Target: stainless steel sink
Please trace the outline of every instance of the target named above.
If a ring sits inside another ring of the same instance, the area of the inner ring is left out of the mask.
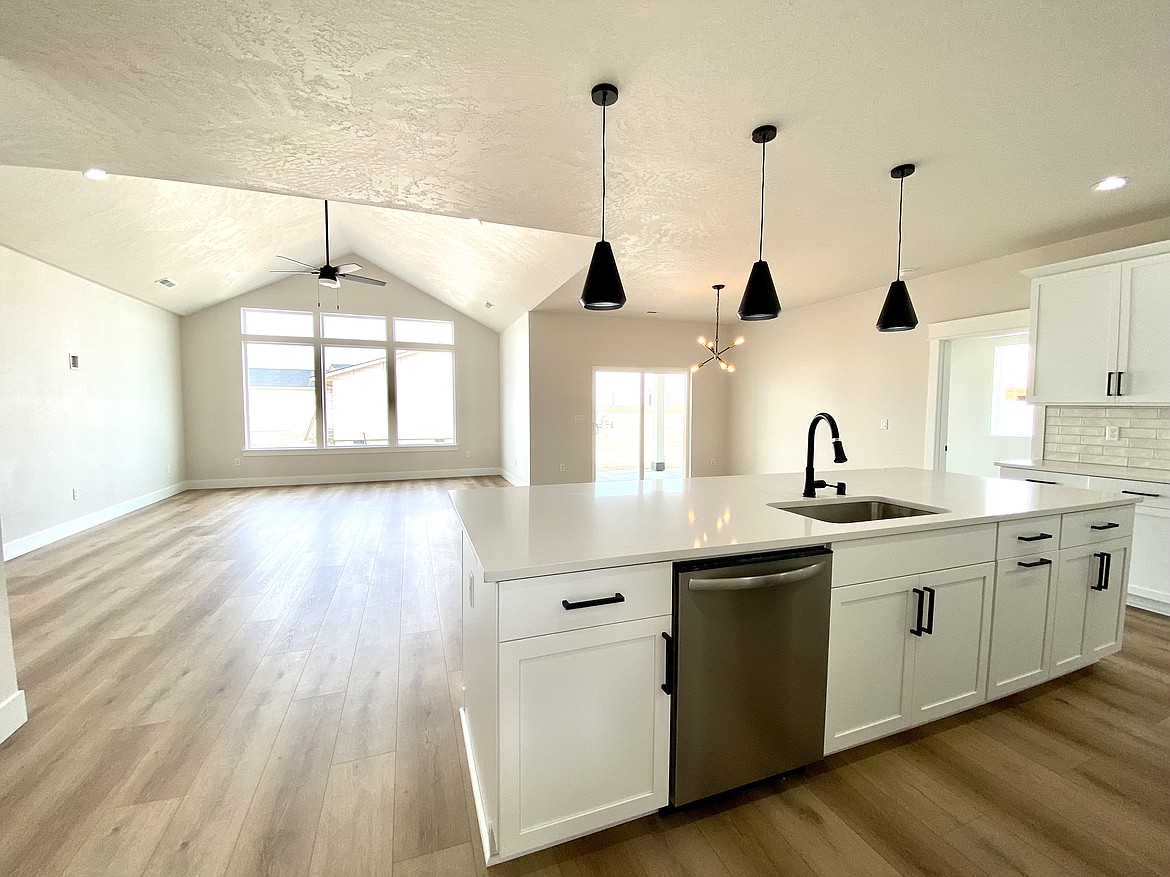
[[[843,524],[887,520],[943,513],[945,509],[906,504],[887,497],[875,496],[856,497],[830,497],[797,501],[769,503],[769,507],[830,523]]]

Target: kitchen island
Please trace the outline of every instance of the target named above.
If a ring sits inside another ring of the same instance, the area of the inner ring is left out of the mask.
[[[484,849],[489,865],[653,812],[669,803],[672,651],[675,630],[674,563],[824,546],[832,550],[824,753],[834,752],[957,712],[1094,662],[1120,647],[1134,496],[907,469],[844,470],[849,496],[801,500],[801,475],[732,476],[644,482],[578,484],[451,492],[463,526],[464,731]],[[836,524],[801,513],[872,496],[908,507],[910,516]]]

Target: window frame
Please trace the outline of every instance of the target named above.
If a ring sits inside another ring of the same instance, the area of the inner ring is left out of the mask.
[[[323,317],[337,314],[293,309],[241,307],[240,323],[242,408],[244,430],[242,456],[296,456],[300,455],[390,453],[459,449],[458,358],[455,321],[421,317],[372,314],[339,314],[343,316],[372,317],[385,320],[387,325],[387,341],[325,338]],[[315,447],[255,448],[249,446],[250,433],[249,420],[247,349],[248,343],[268,343],[312,347],[314,363]],[[332,446],[326,445],[324,365],[324,347],[356,347],[382,351],[386,356],[387,382],[387,445],[356,445]],[[398,438],[396,353],[398,349],[449,352],[452,358],[452,385],[451,389],[453,441],[445,442],[400,444]],[[311,314],[313,318],[313,337],[254,335],[244,333],[244,314],[245,310]],[[453,340],[451,344],[433,344],[394,341],[394,323],[398,319],[451,323]]]

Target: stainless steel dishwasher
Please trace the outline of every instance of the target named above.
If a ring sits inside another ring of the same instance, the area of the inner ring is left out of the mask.
[[[669,802],[677,806],[807,765],[823,756],[832,553],[826,546],[674,564],[674,625],[669,676],[672,690],[672,765]]]

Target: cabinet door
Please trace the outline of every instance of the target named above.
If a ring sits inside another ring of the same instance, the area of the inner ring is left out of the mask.
[[[998,563],[994,588],[988,697],[994,699],[1043,682],[1048,677],[1051,642],[1048,632],[1055,617],[1055,584],[1058,553],[1003,560]]]
[[[1099,573],[1102,562],[1108,561],[1100,581],[1104,588],[1091,587],[1087,596],[1083,652],[1090,662],[1118,651],[1121,646],[1128,573],[1129,540],[1120,540],[1115,543],[1107,543],[1095,546],[1093,560]],[[1094,575],[1094,587],[1099,583]]]
[[[668,803],[669,696],[663,692],[666,642],[661,634],[671,632],[670,615],[512,641],[500,644],[500,855],[512,856],[650,813]]]
[[[1170,346],[1170,253],[1123,263],[1118,370],[1122,372],[1121,386],[1122,400],[1132,404],[1170,404],[1170,357],[1166,354]]]
[[[986,698],[991,606],[991,589],[994,578],[994,564],[988,563],[921,575],[918,587],[928,591],[927,596],[933,603],[933,621],[930,632],[916,638],[913,677],[913,703],[912,724],[920,724],[982,703]]]
[[[1108,373],[1117,370],[1117,342],[1120,313],[1121,265],[1116,263],[1033,280],[1032,316],[1033,370],[1028,400],[1036,404],[1106,402],[1113,401],[1107,394]]]
[[[1170,615],[1170,508],[1150,507],[1147,500],[1137,507],[1134,521],[1133,544],[1127,587],[1128,603],[1165,615]],[[1154,488],[1146,487],[1147,491],[1154,489],[1170,494],[1170,488],[1160,485]]]
[[[1092,555],[1097,549],[1093,545],[1061,550],[1057,572],[1056,605],[1052,637],[1051,676],[1072,671],[1091,662],[1085,658],[1083,647],[1084,642],[1085,614],[1090,585],[1095,582],[1096,564]]]
[[[920,577],[910,576],[832,589],[826,715],[826,754],[893,733],[907,726],[911,700],[911,674],[914,638],[909,633],[915,622],[913,612],[917,604],[912,591]]]

